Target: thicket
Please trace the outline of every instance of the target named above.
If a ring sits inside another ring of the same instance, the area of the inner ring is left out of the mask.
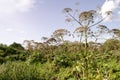
[[[84,44],[85,46],[84,42],[82,45],[84,46],[81,46],[81,43],[77,42],[67,42],[67,41],[61,44],[56,46],[56,45],[45,46],[45,47],[38,50],[35,49],[29,50],[24,49],[20,44],[16,43],[14,43],[9,46],[1,44],[0,47],[0,64],[1,62],[0,69],[0,80],[34,80],[80,80],[86,79],[90,80],[104,80],[102,79],[111,80],[119,80],[120,78],[120,64],[119,66],[120,60],[120,52],[119,54],[120,48],[120,40],[110,39],[104,43],[100,45],[98,46],[100,47],[94,47],[96,46],[91,44],[93,43],[89,43],[89,51],[87,51],[87,56],[84,56],[85,51]],[[85,65],[85,59],[87,62],[87,64],[86,63]],[[87,65],[87,69],[88,70],[86,70],[86,66]],[[84,71],[88,71],[87,74],[85,73],[87,72]],[[87,75],[87,79],[86,76],[86,75]]]

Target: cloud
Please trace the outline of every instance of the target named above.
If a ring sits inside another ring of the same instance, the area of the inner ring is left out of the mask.
[[[15,30],[11,28],[7,28],[8,29],[4,29],[6,30],[4,31],[11,32]]]
[[[15,33],[22,34],[22,35],[28,33],[23,30],[12,28],[6,28],[5,31],[7,32],[11,32]]]
[[[114,19],[118,18],[116,17],[119,16],[120,11],[118,10],[120,6],[119,7],[120,1],[120,0],[106,0],[103,5],[102,4],[101,11],[102,17],[106,17],[106,12],[111,11],[112,11],[113,14],[109,16],[106,20],[107,21]]]
[[[2,14],[8,13],[8,14],[12,13],[21,12],[25,12],[30,10],[32,10],[30,9],[34,7],[37,0],[0,0],[0,13],[4,13]]]

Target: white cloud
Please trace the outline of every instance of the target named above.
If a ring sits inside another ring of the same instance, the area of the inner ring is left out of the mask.
[[[11,32],[15,30],[11,28],[8,28],[4,31]]]
[[[108,11],[112,11],[114,13],[106,19],[107,21],[113,19],[118,18],[116,17],[120,15],[117,13],[120,13],[118,10],[120,2],[120,0],[106,0],[102,6],[101,9],[101,13],[103,17],[106,17],[106,12]]]
[[[28,11],[35,6],[36,0],[0,0],[0,13],[4,13],[2,14],[9,13],[7,14],[18,12],[23,12]]]
[[[28,33],[24,31],[24,30],[12,28],[6,28],[5,31],[8,32],[18,33],[19,35],[21,34],[24,35],[22,34],[26,34]]]

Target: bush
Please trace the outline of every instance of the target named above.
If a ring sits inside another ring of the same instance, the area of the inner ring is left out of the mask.
[[[71,59],[68,57],[66,56],[68,55],[62,55],[60,56],[55,58],[54,62],[56,66],[64,67],[64,68],[68,67],[72,67],[72,63],[73,64]]]

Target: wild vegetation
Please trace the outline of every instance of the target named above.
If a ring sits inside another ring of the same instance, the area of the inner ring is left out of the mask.
[[[70,22],[72,21],[77,22],[79,27],[76,28],[73,33],[66,29],[56,29],[50,37],[42,37],[43,42],[36,42],[33,40],[25,40],[23,44],[23,45],[14,42],[14,43],[10,45],[0,44],[0,80],[120,80],[120,30],[118,29],[110,29],[106,26],[102,24],[98,24],[100,23],[106,19],[106,17],[110,16],[112,12],[110,11],[106,12],[106,16],[105,18],[101,17],[100,13],[94,10],[92,10],[81,12],[81,14],[77,9],[75,12],[77,16],[73,16],[72,14],[74,14],[72,9],[70,8],[65,8],[64,10],[65,14],[67,17],[66,21]],[[67,40],[66,41],[65,36],[70,37],[79,37],[79,41],[73,41]],[[110,39],[105,39],[105,42],[101,43],[98,42],[102,40],[101,39],[105,34],[110,37],[108,38]],[[78,15],[79,12],[80,14]]]
[[[21,79],[28,80],[73,80],[80,80],[88,78],[86,79],[90,80],[105,80],[103,79],[110,80],[119,80],[120,78],[120,64],[119,66],[120,60],[120,52],[119,54],[120,48],[120,41],[115,39],[109,39],[104,43],[99,45],[95,45],[92,42],[88,43],[89,47],[88,48],[87,54],[85,56],[85,47],[84,49],[85,44],[83,43],[75,42],[71,42],[67,41],[59,45],[52,45],[46,46],[46,44],[38,49],[32,46],[32,49],[30,45],[29,47],[31,48],[25,49],[19,44],[15,43],[14,43],[9,46],[8,46],[1,44],[0,47],[0,64],[1,62],[0,69],[0,79],[3,80],[23,80]],[[84,62],[87,61],[87,63]]]

